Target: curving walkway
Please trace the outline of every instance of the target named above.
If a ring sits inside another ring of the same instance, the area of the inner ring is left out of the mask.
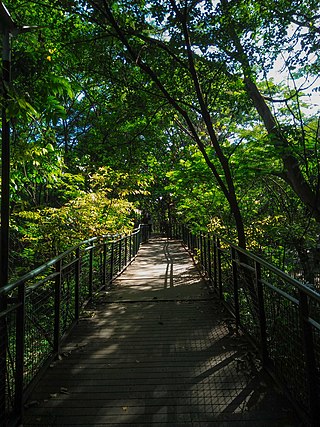
[[[250,426],[255,427],[296,426],[300,425],[287,401],[272,386],[267,376],[262,373],[259,362],[243,337],[236,335],[233,323],[200,276],[190,257],[179,242],[163,239],[152,239],[141,247],[136,259],[114,283],[112,289],[100,293],[94,304],[89,307],[63,349],[62,355],[48,370],[26,405],[23,427],[44,426],[142,426],[201,427]]]

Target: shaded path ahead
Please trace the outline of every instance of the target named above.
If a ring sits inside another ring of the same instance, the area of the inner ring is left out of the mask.
[[[288,403],[270,384],[267,377],[261,372],[259,363],[243,338],[235,334],[232,320],[227,316],[220,303],[208,289],[188,255],[179,242],[162,239],[152,239],[143,245],[133,263],[114,283],[112,289],[100,293],[85,313],[66,344],[60,359],[50,367],[28,402],[24,419],[24,427],[39,426],[162,426],[167,425],[172,427],[249,426],[256,427],[299,426]]]

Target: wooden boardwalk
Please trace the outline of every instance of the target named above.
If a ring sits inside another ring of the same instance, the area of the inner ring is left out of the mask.
[[[287,401],[271,384],[267,376],[261,371],[259,362],[243,337],[235,334],[233,323],[200,276],[191,259],[179,242],[162,239],[153,239],[143,245],[133,264],[115,281],[112,289],[101,293],[95,301],[87,310],[65,346],[62,355],[48,370],[26,405],[23,427],[44,426],[159,426],[184,427],[237,426],[268,427],[301,425]]]

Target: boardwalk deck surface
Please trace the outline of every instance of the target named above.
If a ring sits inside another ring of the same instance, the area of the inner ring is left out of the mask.
[[[89,307],[67,342],[60,359],[51,366],[31,396],[25,411],[24,427],[43,426],[140,426],[203,427],[250,426],[255,427],[296,426],[300,425],[287,401],[271,384],[260,368],[259,363],[243,338],[235,333],[232,322],[200,276],[191,259],[179,242],[162,239],[153,239],[143,245],[135,261],[115,282],[112,289],[100,294],[93,305]]]

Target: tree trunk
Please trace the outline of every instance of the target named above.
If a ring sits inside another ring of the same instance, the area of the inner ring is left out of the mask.
[[[282,176],[291,187],[295,193],[303,203],[309,210],[314,218],[320,223],[320,207],[317,192],[314,192],[306,180],[301,171],[298,160],[290,152],[290,146],[285,136],[281,133],[281,129],[278,125],[269,108],[254,82],[249,77],[245,77],[244,81],[248,93],[256,109],[263,121],[268,133],[274,141],[275,145],[283,149],[280,155],[283,161],[284,169]]]

